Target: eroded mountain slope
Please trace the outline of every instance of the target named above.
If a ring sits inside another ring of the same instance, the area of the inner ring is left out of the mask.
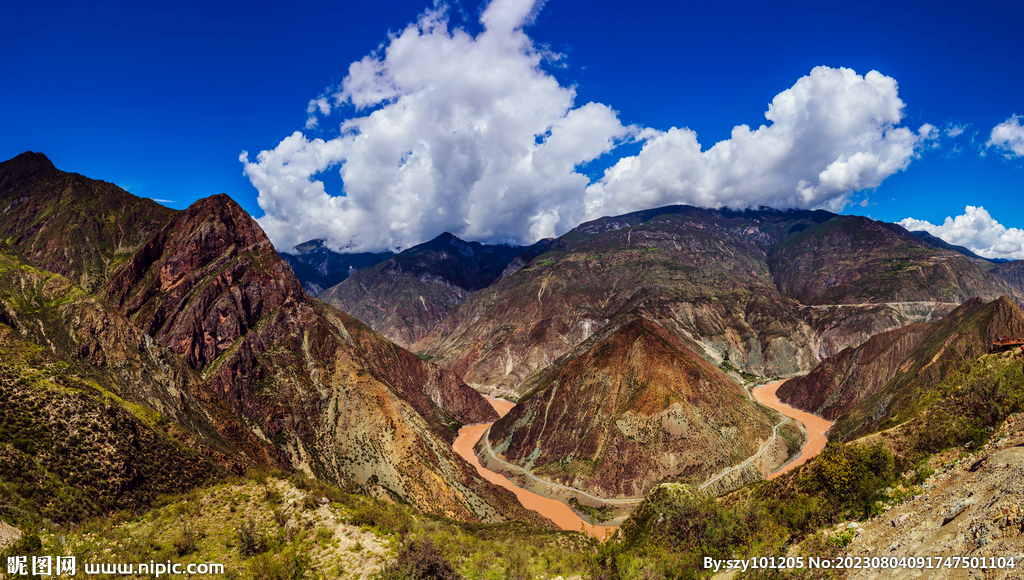
[[[58,170],[42,153],[27,152],[0,164],[0,237],[40,268],[64,275],[74,283],[89,291],[98,289],[121,262],[164,225],[175,212],[152,201],[134,196],[113,184]]]
[[[906,420],[933,398],[935,385],[991,349],[993,340],[1003,336],[1024,336],[1024,312],[1010,299],[1002,297],[987,303],[979,298],[969,300],[941,320],[930,324],[916,325],[888,332],[828,359],[806,376],[788,381],[779,391],[780,399],[792,405],[835,418],[836,424],[832,432],[837,439],[848,440]]]
[[[772,427],[778,420],[775,413],[757,406],[739,386],[654,321],[638,318],[620,327],[606,329],[576,350],[527,382],[532,394],[490,428],[490,441],[495,453],[543,478],[605,497],[636,497],[644,494],[660,481],[692,478],[701,482],[714,473],[756,454],[772,437]]]
[[[459,424],[492,421],[496,416],[486,401],[449,371],[433,366],[386,340],[347,315],[306,296],[295,276],[274,250],[258,225],[231,199],[222,195],[201,200],[177,216],[144,245],[107,284],[106,295],[159,343],[178,353],[253,433],[284,453],[290,466],[331,482],[360,484],[373,493],[391,495],[429,510],[462,519],[498,520],[513,517],[531,518],[512,497],[486,483],[449,448]]]
[[[929,246],[896,226],[825,212],[760,210],[742,212],[675,206],[587,222],[563,236],[521,270],[474,295],[415,346],[456,371],[479,390],[521,396],[520,384],[532,373],[543,368],[619,316],[643,315],[658,322],[679,338],[691,341],[696,351],[713,362],[728,360],[745,371],[762,375],[786,375],[810,371],[820,360],[875,334],[913,322],[940,318],[975,291],[991,299],[1010,289],[1004,281],[982,270],[962,254]],[[862,242],[872,249],[862,253]]]

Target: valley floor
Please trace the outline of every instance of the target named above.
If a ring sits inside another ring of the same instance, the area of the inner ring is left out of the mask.
[[[548,498],[517,486],[504,476],[483,467],[472,448],[491,425],[489,423],[463,427],[452,447],[461,457],[474,466],[481,475],[490,482],[512,491],[524,506],[537,512],[551,520],[563,530],[576,531],[582,530],[595,537],[602,539],[617,529],[611,526],[595,526],[586,522],[570,509],[568,505],[555,499]],[[515,405],[504,400],[487,398],[502,417]]]
[[[540,494],[516,485],[505,476],[483,466],[474,451],[474,445],[486,434],[490,423],[462,427],[453,448],[458,454],[475,467],[484,478],[513,492],[524,506],[543,515],[565,530],[576,531],[581,530],[601,540],[616,531],[617,526],[593,526],[568,507],[563,489],[551,489],[550,493]],[[706,482],[701,489],[734,471],[745,467],[757,459],[776,442],[778,428],[791,419],[801,422],[806,428],[807,438],[799,454],[793,459],[769,475],[770,479],[799,467],[820,453],[827,443],[827,432],[833,426],[831,422],[810,413],[793,408],[779,401],[775,393],[785,380],[753,388],[752,397],[760,403],[785,415],[787,419],[775,426],[771,440],[764,445],[760,452],[738,465]],[[624,519],[630,511],[620,509],[634,507],[644,498],[612,501],[602,500],[602,505],[615,504],[622,513],[611,521]],[[504,400],[487,397],[489,402],[502,417],[511,410],[514,404]],[[566,490],[572,490],[568,494],[591,497],[578,490],[557,486]],[[550,487],[556,486],[533,477],[541,484]]]

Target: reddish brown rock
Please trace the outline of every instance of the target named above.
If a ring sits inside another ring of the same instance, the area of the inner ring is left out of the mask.
[[[137,252],[107,285],[107,296],[159,343],[179,353],[187,364],[198,371],[215,399],[235,414],[246,433],[224,433],[230,440],[254,435],[283,456],[287,466],[336,483],[362,485],[368,492],[402,499],[430,511],[461,519],[492,521],[513,518],[540,521],[536,515],[523,510],[511,495],[488,484],[449,447],[460,424],[488,422],[498,418],[489,404],[450,371],[436,367],[388,341],[348,315],[307,297],[290,269],[276,253],[258,225],[227,196],[220,195],[200,201],[179,214]]]
[[[244,210],[222,193],[197,202],[173,218],[162,230],[135,253],[107,284],[107,298],[160,343],[179,353],[191,367],[200,370],[245,334],[262,318],[286,302],[302,296],[301,286],[291,270],[278,256],[269,241]]]
[[[777,394],[781,400],[792,406],[810,411],[832,421],[881,390],[894,376],[903,362],[918,346],[931,329],[927,323],[918,323],[873,336],[860,346],[846,349],[835,355],[826,359],[807,375],[790,379],[779,388]]]

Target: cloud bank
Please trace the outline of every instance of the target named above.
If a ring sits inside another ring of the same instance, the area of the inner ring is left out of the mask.
[[[964,214],[954,217],[947,217],[942,225],[935,225],[925,221],[909,218],[900,221],[898,224],[911,231],[925,231],[951,244],[966,247],[976,254],[988,258],[1002,258],[1012,260],[1024,260],[1024,230],[1016,228],[1007,228],[994,219],[983,207],[966,206]]]
[[[903,108],[894,79],[873,71],[862,76],[850,69],[818,67],[774,98],[765,114],[768,124],[752,129],[745,125],[734,128],[730,138],[704,150],[692,129],[674,127],[664,131],[623,124],[610,106],[592,102],[577,106],[575,88],[562,86],[541,66],[561,58],[536,45],[523,30],[540,6],[531,0],[494,0],[480,16],[484,31],[475,36],[449,24],[446,6],[435,7],[389,39],[379,50],[350,65],[342,84],[309,101],[306,130],[321,129],[332,115],[347,114],[334,139],[311,138],[297,131],[251,161],[245,151],[240,157],[245,173],[259,192],[258,202],[266,215],[258,220],[279,249],[316,237],[348,252],[406,248],[447,230],[463,238],[488,242],[529,243],[542,237],[559,235],[586,219],[675,203],[736,208],[756,206],[843,209],[854,192],[878,186],[885,178],[901,170],[941,132],[927,123],[915,132],[900,125]],[[631,140],[644,143],[639,154],[620,159],[594,182],[580,171],[585,165]],[[326,171],[340,171],[344,191],[327,191],[319,176]]]
[[[1008,158],[1024,157],[1024,126],[1021,122],[1023,117],[1014,114],[1010,118],[994,127],[991,132],[990,137],[985,147],[994,148]]]
[[[710,207],[766,205],[779,208],[823,208],[838,212],[849,202],[850,193],[880,185],[885,178],[907,167],[919,143],[937,138],[938,130],[925,123],[917,134],[898,126],[904,104],[898,97],[896,80],[873,71],[862,77],[850,69],[819,67],[774,98],[764,116],[772,123],[752,130],[745,124],[734,128],[730,138],[702,151],[695,131],[674,128],[648,139],[639,155],[624,158],[606,172],[602,179],[588,188],[588,211],[592,215],[681,203]]]

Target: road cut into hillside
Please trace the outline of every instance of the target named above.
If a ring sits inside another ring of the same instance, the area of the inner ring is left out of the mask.
[[[751,393],[758,402],[800,422],[805,426],[807,433],[807,440],[796,458],[768,476],[768,479],[772,479],[790,471],[804,464],[822,451],[828,443],[827,433],[833,423],[819,416],[792,407],[780,401],[775,393],[785,381],[784,380],[752,388]]]
[[[562,502],[536,494],[515,485],[506,477],[483,467],[473,451],[474,446],[491,424],[480,424],[463,427],[452,447],[461,457],[474,466],[481,475],[488,481],[512,491],[524,507],[535,511],[551,520],[562,529],[574,531],[582,530],[595,537],[602,540],[617,529],[612,526],[595,526],[587,523]],[[488,400],[501,417],[506,414],[516,405],[508,401],[487,397]]]

